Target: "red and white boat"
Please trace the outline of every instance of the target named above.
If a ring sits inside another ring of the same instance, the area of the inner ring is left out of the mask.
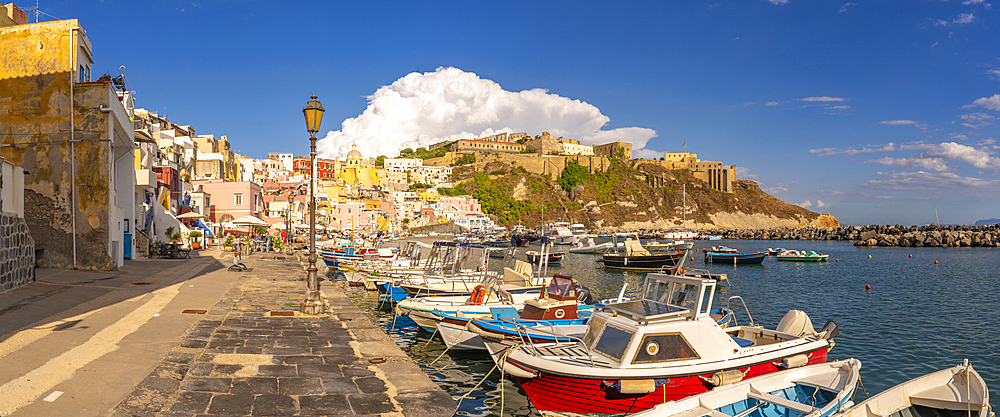
[[[654,273],[647,275],[640,300],[606,305],[592,315],[583,338],[573,342],[537,344],[508,341],[486,341],[487,348],[505,373],[515,377],[535,407],[541,411],[584,414],[620,414],[646,410],[658,404],[705,392],[716,386],[807,364],[825,363],[838,331],[837,325],[829,321],[818,334],[804,312],[794,310],[785,315],[775,330],[765,329],[752,323],[745,326],[720,327],[710,315],[717,281],[709,279]]]

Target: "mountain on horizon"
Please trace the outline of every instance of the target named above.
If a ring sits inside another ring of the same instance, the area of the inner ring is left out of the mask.
[[[974,225],[975,226],[984,226],[996,224],[1000,224],[1000,219],[994,218],[989,218],[991,219],[980,220],[976,221]]]

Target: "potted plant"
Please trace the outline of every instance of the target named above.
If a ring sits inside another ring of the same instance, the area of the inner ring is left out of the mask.
[[[232,235],[228,235],[223,242],[223,247],[228,251],[232,250],[232,248],[235,243],[235,237]]]
[[[271,247],[275,252],[279,252],[283,249],[284,245],[284,244],[280,236],[272,236],[271,241]]]
[[[193,230],[195,231],[191,231],[188,235],[191,240],[191,245],[192,249],[200,249],[200,241],[196,239],[201,238],[202,234],[203,233],[197,230]]]

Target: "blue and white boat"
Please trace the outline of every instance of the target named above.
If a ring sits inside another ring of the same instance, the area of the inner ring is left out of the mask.
[[[735,249],[724,246],[713,247],[704,251],[704,263],[721,264],[762,264],[768,255],[768,251],[760,251],[743,253]]]
[[[845,410],[852,405],[851,399],[858,384],[862,365],[860,361],[854,358],[845,360],[792,368],[748,379],[742,381],[739,370],[727,371],[733,375],[708,378],[707,384],[715,386],[712,390],[682,399],[663,403],[643,412],[631,415],[635,417],[790,417],[828,417]]]

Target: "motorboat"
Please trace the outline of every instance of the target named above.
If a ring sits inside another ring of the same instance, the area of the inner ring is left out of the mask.
[[[688,250],[693,248],[693,241],[676,240],[665,242],[661,242],[657,240],[651,240],[644,244],[642,246],[652,253],[666,252],[676,250]]]
[[[829,255],[821,254],[814,251],[784,250],[786,251],[779,252],[776,256],[776,260],[781,261],[815,262],[822,262],[828,260]]]
[[[662,239],[673,240],[689,240],[698,238],[699,234],[698,232],[688,231],[673,231],[671,232],[666,232],[658,234],[658,237]]]
[[[840,330],[831,320],[817,334],[807,314],[797,310],[789,311],[773,330],[752,323],[720,327],[710,315],[716,287],[715,280],[655,273],[647,274],[639,300],[605,305],[593,312],[583,337],[570,342],[548,343],[519,343],[506,340],[497,341],[483,340],[492,357],[505,374],[515,378],[537,410],[550,412],[586,414],[620,414],[646,410],[658,404],[705,392],[728,381],[737,381],[804,365],[825,363],[834,338]],[[742,301],[740,296],[732,296],[727,302]]]
[[[873,396],[836,415],[838,417],[935,416],[955,416],[992,417],[988,388],[984,380],[966,359],[962,364],[918,377],[905,382]]]
[[[704,251],[704,262],[716,264],[761,264],[768,255],[768,251],[762,251],[742,253],[735,249],[724,246],[714,247]]]
[[[542,232],[542,235],[554,244],[559,245],[570,245],[574,243],[578,240],[578,236],[573,234],[569,227],[571,224],[564,222],[553,222],[546,225]]]
[[[566,251],[570,253],[597,254],[601,254],[614,247],[615,243],[611,242],[610,239],[606,242],[597,244],[592,237],[588,237],[585,244],[583,241],[579,241]]]
[[[675,266],[679,260],[683,258],[685,252],[675,249],[671,251],[658,253],[652,253],[644,247],[638,240],[633,239],[629,239],[624,242],[622,250],[620,250],[616,247],[602,254],[602,256],[598,261],[606,268],[633,270],[646,270],[655,271],[667,266]]]
[[[525,251],[525,254],[528,261],[533,264],[541,262],[544,258],[544,262],[551,264],[556,264],[561,263],[566,253],[556,252],[551,252],[545,253],[542,251]]]
[[[860,380],[861,361],[852,358],[844,360],[794,368],[722,385],[704,393],[657,405],[651,409],[630,415],[636,417],[709,417],[733,416],[762,417],[793,416],[802,417],[828,417],[853,405],[852,398]]]
[[[581,336],[586,327],[586,320],[577,316],[581,307],[588,311],[593,308],[594,301],[588,289],[575,283],[571,276],[555,274],[537,298],[527,299],[518,313],[516,306],[491,307],[487,322],[480,325],[488,327],[492,326],[503,327],[508,324],[521,328],[536,340],[552,341],[567,340],[562,333]],[[472,317],[449,315],[440,311],[433,312],[440,320],[437,324],[437,330],[449,349],[485,350],[485,346],[478,333],[470,329]],[[532,330],[542,329],[542,332]]]

